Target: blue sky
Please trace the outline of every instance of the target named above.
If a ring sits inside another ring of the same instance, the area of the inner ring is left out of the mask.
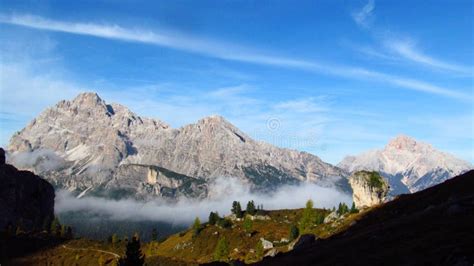
[[[105,101],[122,103],[140,115],[157,118],[178,127],[212,114],[220,114],[254,138],[281,146],[311,152],[332,163],[337,163],[346,155],[384,146],[388,140],[399,134],[406,134],[474,163],[474,26],[472,1],[208,1],[0,1],[0,46],[1,58],[0,81],[0,145],[7,145],[9,138],[43,110],[62,99],[70,99],[82,91],[96,91]]]

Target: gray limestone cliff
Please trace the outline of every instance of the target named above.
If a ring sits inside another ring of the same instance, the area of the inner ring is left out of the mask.
[[[353,200],[357,208],[371,207],[372,206],[383,203],[386,199],[389,190],[389,186],[387,181],[381,176],[376,172],[363,171],[359,171],[352,174],[349,178],[349,182],[352,188],[353,192]]]

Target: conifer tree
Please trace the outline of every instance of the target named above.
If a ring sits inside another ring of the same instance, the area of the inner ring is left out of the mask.
[[[289,240],[291,241],[295,240],[299,235],[299,230],[297,226],[293,225],[290,227]]]
[[[254,201],[252,200],[253,201],[249,201],[247,204],[246,210],[247,214],[251,215],[255,215],[256,211],[256,209]]]
[[[156,228],[153,228],[151,234],[151,241],[157,241],[158,239],[158,232]]]
[[[300,232],[305,233],[303,232],[307,232],[308,229],[315,224],[315,213],[313,207],[313,202],[311,199],[307,201],[305,209],[303,210],[303,214],[301,219],[300,222]]]
[[[143,255],[140,248],[141,248],[140,240],[139,240],[138,236],[134,236],[127,244],[125,257],[120,259],[119,264],[122,266],[140,266],[144,264],[145,259],[145,255]]]
[[[66,231],[66,238],[69,239],[73,239],[74,237],[73,230],[71,226],[67,226]]]
[[[199,234],[201,230],[201,223],[199,218],[197,217],[196,217],[193,224],[192,228],[193,232],[193,236],[195,237],[195,236],[199,235]]]
[[[338,209],[337,212],[339,215],[343,215],[349,212],[349,208],[348,207],[345,203],[339,203]]]
[[[214,260],[217,261],[222,261],[226,262],[228,261],[229,251],[229,247],[227,242],[225,238],[223,237],[224,238],[220,238],[215,249],[214,254]]]
[[[58,218],[56,217],[55,217],[52,222],[51,225],[51,229],[50,227],[51,234],[58,236],[60,236],[61,226],[61,225]]]
[[[350,213],[358,213],[359,211],[356,207],[354,202],[353,201],[350,211]]]
[[[264,253],[264,249],[263,244],[261,240],[259,240],[256,245],[255,249],[257,260],[259,260],[263,257]]]
[[[243,223],[243,227],[245,231],[247,234],[251,234],[252,233],[253,225],[253,221],[247,216],[246,216]]]
[[[210,225],[214,225],[218,222],[219,218],[219,216],[217,212],[210,212],[210,213],[209,217],[208,222]]]
[[[232,207],[231,212],[236,215],[237,218],[242,218],[243,216],[242,209],[240,203],[241,202],[235,201],[234,201],[232,205]]]

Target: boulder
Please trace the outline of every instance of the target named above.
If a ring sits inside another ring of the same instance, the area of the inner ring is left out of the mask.
[[[255,220],[260,220],[262,221],[271,220],[271,217],[267,215],[249,215],[249,216],[252,221]]]
[[[325,223],[330,223],[335,221],[339,219],[340,217],[340,215],[335,211],[334,211],[329,214],[329,215],[325,217],[324,222]]]
[[[265,250],[273,248],[273,243],[269,241],[264,239],[265,238],[260,238],[260,240],[262,243],[262,245]]]

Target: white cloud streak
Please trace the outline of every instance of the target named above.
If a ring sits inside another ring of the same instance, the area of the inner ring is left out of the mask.
[[[363,79],[380,82],[385,82],[394,86],[464,100],[473,100],[471,95],[436,86],[425,82],[403,78],[362,68],[332,65],[315,62],[265,54],[255,50],[227,43],[204,39],[169,31],[155,31],[125,28],[115,25],[103,25],[88,23],[73,23],[46,19],[41,17],[25,15],[16,15],[10,16],[0,15],[0,23],[15,25],[42,30],[54,31],[75,34],[93,36],[102,38],[144,43],[186,51],[226,60],[289,68],[323,74],[355,79]],[[366,13],[365,18],[373,11],[373,2],[369,2],[362,10]]]
[[[373,15],[373,12],[375,8],[375,4],[374,0],[369,0],[366,5],[359,10],[355,12],[353,12],[352,16],[355,22],[360,26],[365,27],[369,27],[371,19]]]
[[[406,59],[429,67],[456,72],[463,74],[468,74],[472,75],[474,73],[474,69],[464,66],[454,64],[437,59],[425,54],[417,49],[415,45],[412,41],[392,40],[386,40],[385,45],[393,52]]]

